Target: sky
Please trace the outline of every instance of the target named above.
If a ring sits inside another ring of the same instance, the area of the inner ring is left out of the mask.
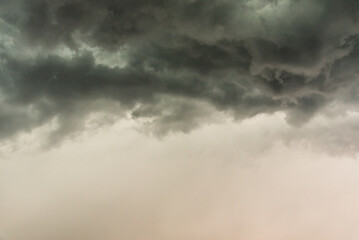
[[[359,70],[359,0],[45,0],[0,0],[0,240],[184,240],[239,240],[297,240],[302,239],[355,240],[359,238]]]

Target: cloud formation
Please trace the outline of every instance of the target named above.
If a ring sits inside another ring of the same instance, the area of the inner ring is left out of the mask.
[[[235,118],[242,119],[261,113],[286,112],[289,124],[301,126],[330,102],[339,102],[343,104],[356,105],[358,92],[359,34],[359,3],[355,0],[336,1],[292,0],[239,0],[210,1],[204,0],[167,1],[159,0],[114,1],[76,0],[38,0],[34,1],[16,0],[0,0],[0,102],[0,137],[4,139],[22,131],[29,131],[55,119],[59,128],[52,134],[54,141],[82,129],[85,120],[91,113],[106,112],[120,116],[130,115],[134,118],[152,119],[152,129],[161,134],[171,131],[187,131],[206,122],[214,109],[230,114]]]

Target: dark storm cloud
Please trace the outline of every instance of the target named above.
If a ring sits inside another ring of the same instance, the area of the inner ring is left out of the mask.
[[[3,138],[23,130],[30,130],[57,118],[59,128],[56,133],[58,137],[81,129],[87,116],[93,112],[105,111],[122,113],[126,111],[132,112],[134,118],[153,117],[156,131],[163,133],[173,130],[187,131],[201,124],[209,113],[202,104],[209,104],[221,111],[229,112],[237,118],[245,118],[261,113],[284,111],[288,113],[288,121],[295,125],[302,125],[331,100],[356,103],[357,93],[359,46],[359,3],[354,0],[335,1],[293,0],[266,1],[246,0],[239,1],[229,0],[195,0],[177,1],[171,0],[129,1],[62,0],[58,1],[44,0],[31,1],[19,0],[1,0],[0,74],[1,91],[0,134]],[[110,61],[116,53],[120,53],[123,66],[112,66]],[[113,108],[102,101],[114,102]],[[101,63],[97,57],[99,53],[105,61]]]

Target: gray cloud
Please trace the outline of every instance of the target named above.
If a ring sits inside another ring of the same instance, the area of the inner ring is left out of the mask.
[[[288,122],[294,125],[303,125],[324,106],[333,101],[356,105],[358,72],[356,67],[359,59],[358,1],[352,0],[337,1],[291,0],[266,1],[244,0],[209,1],[199,0],[175,1],[124,1],[65,0],[59,1],[42,0],[32,1],[18,1],[1,0],[0,30],[3,35],[0,39],[0,79],[1,88],[0,137],[6,138],[24,130],[30,130],[56,118],[59,126],[53,137],[59,140],[65,135],[81,130],[86,117],[93,112],[110,112],[123,116],[128,112],[135,118],[152,118],[152,129],[161,134],[171,131],[187,131],[202,124],[211,113],[208,104],[218,110],[226,112],[239,119],[253,116],[259,113],[286,112]],[[123,62],[121,66],[112,63],[117,61]]]

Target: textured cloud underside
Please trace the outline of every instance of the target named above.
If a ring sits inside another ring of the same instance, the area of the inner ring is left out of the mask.
[[[286,112],[289,124],[302,125],[329,103],[338,102],[344,106],[358,107],[359,45],[359,3],[355,0],[279,0],[275,1],[239,0],[186,0],[182,1],[166,0],[103,0],[39,0],[33,1],[11,0],[0,0],[0,137],[4,139],[23,131],[28,131],[56,119],[59,128],[53,132],[54,141],[82,129],[86,118],[92,113],[105,112],[115,116],[152,119],[153,129],[161,134],[171,131],[187,131],[210,120],[213,111],[222,111],[238,119],[248,118],[260,113]]]

